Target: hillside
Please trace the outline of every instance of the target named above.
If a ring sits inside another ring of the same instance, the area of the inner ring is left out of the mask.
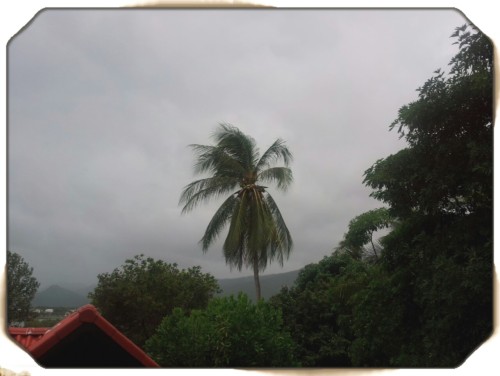
[[[68,307],[70,308],[79,307],[89,303],[89,300],[85,296],[64,288],[57,285],[53,285],[42,291],[37,293],[33,301],[33,306],[36,307],[42,306],[43,307]]]
[[[33,301],[33,307],[79,307],[89,303],[87,296],[88,292],[93,291],[94,286],[67,288],[56,285],[52,285],[46,289],[37,293]],[[262,295],[263,298],[267,299],[278,293],[283,286],[292,286],[299,272],[299,270],[289,272],[269,275],[260,276]],[[243,277],[218,280],[220,286],[223,291],[219,296],[237,295],[240,292],[246,293],[253,301],[255,298],[255,290],[253,276]]]
[[[299,270],[289,272],[269,275],[260,276],[261,290],[261,294],[264,299],[267,299],[279,292],[283,286],[292,286],[300,271]],[[220,286],[223,291],[219,296],[237,295],[240,291],[247,294],[253,301],[255,298],[255,288],[253,276],[245,277],[227,279],[222,279],[218,280]]]

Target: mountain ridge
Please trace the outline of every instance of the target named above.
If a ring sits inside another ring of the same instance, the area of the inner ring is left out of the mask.
[[[264,299],[268,299],[279,292],[283,286],[291,287],[294,283],[300,271],[300,270],[293,271],[260,276],[261,288],[261,295]],[[219,296],[223,296],[236,295],[240,292],[246,293],[250,299],[255,300],[255,293],[254,276],[246,276],[244,277],[222,279],[218,279],[219,285],[223,291]]]
[[[47,288],[37,293],[33,301],[33,307],[62,307],[75,308],[91,303],[87,296],[88,292],[94,291],[95,286],[88,286],[85,288],[72,289],[58,285],[52,285]],[[291,287],[299,274],[300,270],[293,271],[260,276],[262,295],[263,298],[267,299],[279,292],[283,286]],[[217,279],[218,283],[222,290],[217,296],[222,296],[236,295],[240,292],[247,294],[251,300],[255,300],[254,276],[246,276],[242,277]]]
[[[79,307],[89,303],[89,299],[83,295],[58,285],[51,285],[46,289],[36,294],[33,301],[33,307],[66,307],[70,308]]]

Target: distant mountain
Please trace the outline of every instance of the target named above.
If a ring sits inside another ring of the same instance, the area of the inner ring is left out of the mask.
[[[70,283],[64,283],[63,285],[65,289],[75,292],[80,295],[87,296],[89,292],[93,292],[95,288],[98,285],[94,284],[91,285],[79,283],[74,283],[68,282]]]
[[[87,297],[89,293],[94,291],[97,286],[97,285],[93,284],[95,285],[88,285],[75,288],[70,288],[70,290],[75,292],[85,297]]]
[[[90,302],[86,295],[94,290],[95,286],[72,286],[72,289],[66,288],[56,285],[52,285],[46,289],[37,293],[33,301],[33,307],[66,307],[71,308],[80,307]],[[267,299],[279,292],[283,286],[292,286],[300,271],[300,270],[290,272],[268,275],[264,275],[260,277],[261,289],[262,297]],[[223,296],[236,295],[240,292],[246,293],[252,300],[255,300],[255,289],[253,276],[245,277],[225,279],[218,279],[219,285],[223,291],[218,296]]]
[[[53,285],[42,291],[37,293],[33,301],[33,306],[36,307],[42,306],[43,307],[64,307],[73,308],[82,306],[89,303],[89,300],[83,295],[59,286],[57,285]]]
[[[261,290],[261,294],[263,298],[267,299],[279,292],[283,286],[291,287],[294,283],[300,271],[299,270],[289,272],[269,275],[264,275],[260,277]],[[244,277],[228,279],[218,279],[219,285],[223,291],[220,296],[236,295],[240,292],[246,293],[252,300],[255,300],[255,288],[253,275],[248,277]]]

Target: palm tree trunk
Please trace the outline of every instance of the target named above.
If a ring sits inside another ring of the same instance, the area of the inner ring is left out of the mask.
[[[254,280],[256,292],[256,301],[258,302],[261,298],[261,289],[260,285],[259,274],[258,260],[256,257],[254,260],[253,266],[254,276]]]

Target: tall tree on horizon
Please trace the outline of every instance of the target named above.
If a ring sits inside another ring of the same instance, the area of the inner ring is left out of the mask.
[[[223,246],[223,252],[227,264],[240,270],[245,266],[253,269],[257,301],[261,298],[259,271],[265,270],[267,263],[277,259],[281,266],[285,258],[289,257],[293,244],[290,233],[276,203],[272,197],[260,183],[275,183],[278,189],[285,191],[293,181],[292,170],[288,167],[292,159],[292,155],[282,139],[277,139],[261,156],[254,140],[232,125],[222,123],[212,135],[216,145],[190,145],[197,157],[195,165],[195,173],[210,173],[209,177],[197,180],[187,185],[182,192],[179,203],[184,205],[182,213],[189,212],[202,202],[230,193],[211,219],[200,242],[205,253],[229,222],[229,230]],[[272,166],[281,159],[285,166],[279,167]]]

